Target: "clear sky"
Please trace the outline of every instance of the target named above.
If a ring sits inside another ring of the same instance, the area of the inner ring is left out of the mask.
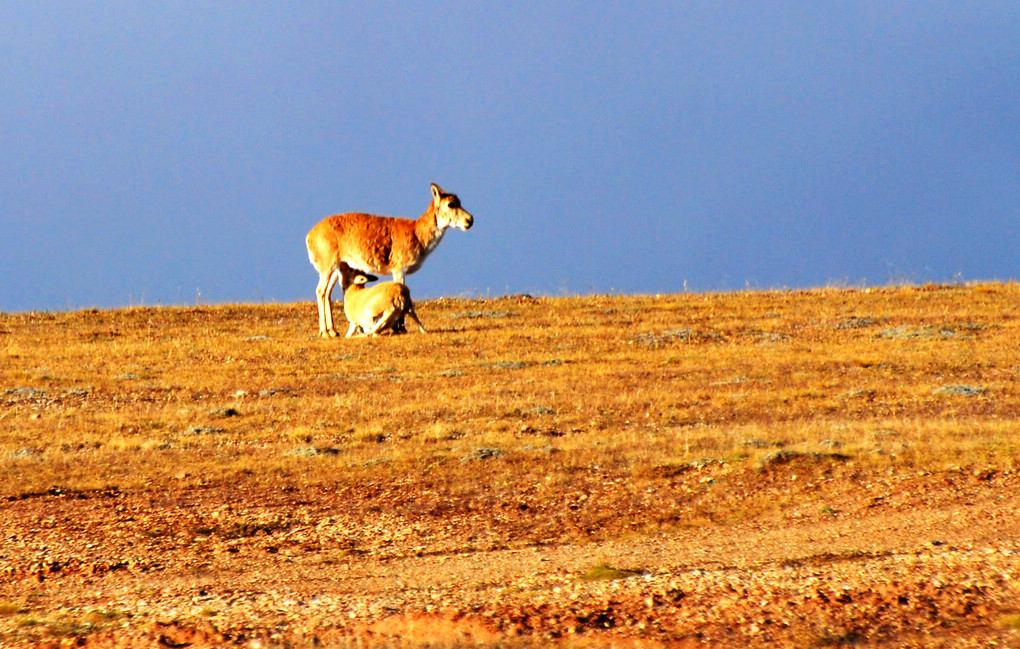
[[[355,210],[416,218],[429,203],[431,181],[457,194],[476,220],[470,232],[450,231],[420,271],[406,279],[416,297],[678,292],[1012,279],[1020,276],[1020,13],[1019,2],[520,2],[150,2],[144,1],[0,2],[0,312],[150,305],[308,301],[311,308],[317,278],[304,250],[304,234],[326,215]]]

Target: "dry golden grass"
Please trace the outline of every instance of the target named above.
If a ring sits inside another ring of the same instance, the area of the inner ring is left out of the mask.
[[[841,454],[862,465],[939,469],[951,465],[1013,467],[1019,458],[1016,392],[1019,288],[1011,283],[968,286],[553,299],[438,300],[421,304],[420,311],[433,333],[362,340],[319,340],[309,304],[88,311],[0,316],[0,453],[5,497],[55,489],[132,489],[168,480],[327,483],[342,480],[385,480],[433,470],[471,488],[543,480],[569,480],[574,473],[593,466],[627,470],[636,488],[668,468],[712,460],[753,468],[778,449],[805,454]]]
[[[932,628],[923,601],[937,602],[947,630],[985,610],[983,633],[999,638],[1015,629],[1015,587],[1006,578],[1017,557],[1000,503],[1013,503],[1020,457],[1017,391],[1020,285],[986,284],[697,295],[430,301],[417,305],[429,333],[350,340],[317,338],[314,304],[167,308],[0,315],[0,502],[9,505],[0,560],[10,591],[0,588],[0,644],[45,639],[143,637],[190,643],[211,617],[217,630],[240,642],[280,628],[280,612],[258,608],[266,601],[293,608],[322,594],[343,614],[308,623],[310,633],[358,634],[358,623],[396,625],[441,623],[428,614],[436,592],[473,606],[471,619],[453,613],[453,631],[472,625],[553,637],[567,628],[602,629],[656,617],[671,620],[657,631],[634,625],[633,637],[694,637],[697,609],[721,629],[735,628],[751,609],[719,607],[731,579],[749,585],[762,570],[772,570],[746,602],[770,601],[811,623],[788,631],[806,646],[826,638],[870,634],[881,618],[881,636],[898,640]],[[828,571],[836,563],[861,600],[876,596],[873,618],[827,594],[822,606],[796,588]],[[931,585],[945,561],[961,574],[984,570],[983,582],[951,592]],[[396,619],[388,615],[398,583],[420,577]],[[902,561],[930,562],[924,584],[898,576]],[[977,522],[995,519],[973,538],[947,521]],[[259,585],[251,599],[237,599],[242,578]],[[709,583],[690,570],[716,567],[725,563]],[[195,597],[215,608],[178,613]],[[591,593],[592,600],[565,600],[570,589]],[[682,590],[641,590],[689,580]],[[901,536],[879,545],[872,541],[899,528]]]

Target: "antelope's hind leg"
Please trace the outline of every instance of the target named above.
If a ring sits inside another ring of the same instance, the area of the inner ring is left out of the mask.
[[[391,307],[380,315],[369,329],[365,331],[365,335],[374,336],[387,329],[393,329],[396,321],[399,316],[399,310],[395,307]]]
[[[412,304],[407,310],[406,314],[418,328],[420,333],[428,333],[424,327],[420,321]],[[406,333],[406,327],[405,330]]]
[[[326,273],[320,273],[320,278],[316,288],[316,300],[319,319],[319,335],[325,337],[338,335],[333,325],[330,297],[331,292],[337,281],[337,277],[334,272],[330,271]]]
[[[333,319],[332,310],[331,293],[341,277],[339,271],[333,271],[329,276],[323,302],[325,308],[326,334],[331,337],[335,337],[339,335],[335,328]]]

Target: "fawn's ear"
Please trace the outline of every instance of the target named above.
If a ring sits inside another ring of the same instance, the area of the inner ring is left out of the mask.
[[[442,189],[436,184],[432,182],[431,186],[431,190],[434,204],[438,205],[444,193]]]
[[[359,274],[353,280],[354,285],[364,285],[370,281],[367,276]]]

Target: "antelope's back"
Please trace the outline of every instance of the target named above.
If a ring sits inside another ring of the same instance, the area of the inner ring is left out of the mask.
[[[312,263],[321,269],[342,261],[363,271],[390,274],[389,266],[395,231],[413,227],[413,222],[402,219],[359,213],[347,213],[330,216],[324,219],[311,229],[306,238],[306,243]]]

